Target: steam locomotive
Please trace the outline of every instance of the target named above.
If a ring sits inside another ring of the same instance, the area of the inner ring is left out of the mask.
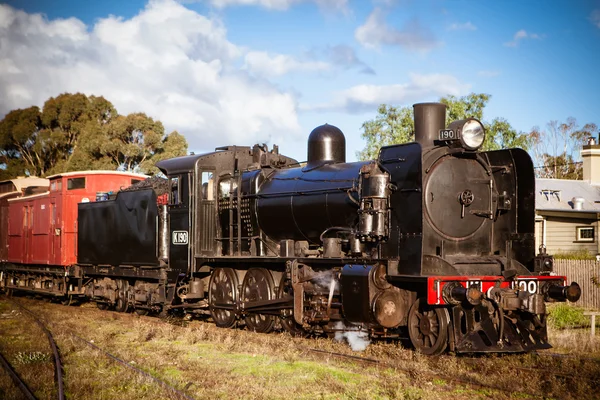
[[[0,285],[7,290],[36,290],[67,298],[80,297],[123,312],[133,310],[141,314],[174,311],[210,316],[217,326],[227,328],[243,325],[260,333],[282,328],[295,335],[328,334],[351,330],[368,332],[372,337],[397,338],[407,333],[413,346],[426,355],[445,352],[520,352],[551,347],[547,339],[545,302],[576,301],[582,292],[576,283],[567,285],[566,277],[552,275],[552,257],[534,249],[534,169],[529,155],[521,149],[478,152],[486,137],[482,123],[472,118],[446,124],[446,106],[438,103],[414,104],[415,142],[383,147],[375,161],[345,163],[345,137],[337,127],[328,124],[315,128],[308,138],[308,160],[302,164],[262,145],[221,147],[210,153],[160,161],[156,166],[168,177],[168,200],[156,188],[140,186],[118,193],[109,200],[78,203],[77,263],[56,266],[66,281],[59,287],[39,284],[40,266],[3,262]]]

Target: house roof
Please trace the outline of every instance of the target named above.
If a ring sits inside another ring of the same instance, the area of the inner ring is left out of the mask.
[[[20,177],[22,178],[17,178],[1,181],[0,183],[11,182],[13,183],[15,187],[17,192],[21,192],[24,188],[32,186],[39,186],[43,187],[44,186],[48,187],[49,183],[48,179],[35,177]]]
[[[552,179],[546,179],[540,178],[536,180],[536,210],[543,211],[578,212],[595,212],[600,213],[600,186],[591,185],[589,182],[578,180]],[[583,201],[581,210],[574,210],[573,198],[582,198]]]

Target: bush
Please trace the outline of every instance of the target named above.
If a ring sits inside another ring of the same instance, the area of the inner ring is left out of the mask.
[[[548,323],[550,327],[557,329],[563,329],[589,326],[590,322],[589,318],[583,315],[584,311],[582,308],[572,306],[565,303],[559,303],[548,306],[549,312]]]
[[[552,254],[555,259],[578,260],[596,260],[596,256],[589,251],[584,249],[579,250],[571,251],[563,251],[559,250],[553,254]]]

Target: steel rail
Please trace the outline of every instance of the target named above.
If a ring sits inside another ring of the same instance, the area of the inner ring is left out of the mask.
[[[48,340],[53,353],[54,362],[55,378],[55,382],[57,386],[57,396],[59,400],[65,400],[61,358],[55,341],[52,334],[37,316],[31,311],[16,301],[10,298],[6,298],[11,302],[17,306],[30,315],[45,334]]]
[[[160,379],[132,365],[112,354],[104,350],[95,344],[84,339],[72,332],[68,331],[68,333],[77,339],[89,346],[102,353],[106,356],[130,369],[135,371],[144,376],[150,379],[162,387],[170,391],[174,394],[184,399],[189,400],[196,400]]]
[[[98,346],[82,338],[74,333],[67,330],[68,333],[77,339],[85,343],[89,346],[97,350],[113,360],[149,378],[162,387],[170,391],[181,398],[188,400],[195,400],[194,398],[190,397],[167,383],[138,368],[133,366],[112,354],[104,350]],[[49,337],[53,345],[53,351],[56,349],[58,355],[58,350],[50,332],[33,312],[28,309],[14,300],[12,299],[7,299],[31,315],[32,317]],[[61,371],[60,376],[60,388],[59,390],[62,395],[59,399],[64,400],[64,395],[62,381],[62,366],[57,370]]]
[[[372,365],[398,369],[410,374],[411,369],[397,365],[397,364],[378,359],[358,356],[311,348],[304,348],[309,352],[345,359],[356,361]],[[598,379],[582,377],[578,375],[555,372],[547,368],[525,367],[510,367],[521,371],[534,372],[542,374],[548,374],[565,379],[582,380],[595,384],[600,383]],[[514,393],[513,389],[507,389],[494,385],[486,384],[449,376],[443,373],[429,372],[424,371],[423,373],[428,375],[435,376],[459,383],[483,388],[487,388],[509,393]],[[544,355],[550,357],[560,358],[564,357],[573,358],[578,358],[571,355],[566,355],[555,353],[536,353],[536,355]],[[598,358],[587,357],[582,358],[589,361],[599,362]],[[538,394],[523,392],[519,392],[527,395],[538,396]]]
[[[304,350],[310,352],[349,360],[362,362],[368,364],[388,368],[393,368],[409,374],[416,372],[409,368],[401,366],[397,364],[377,359],[357,356],[311,348],[305,348]],[[496,390],[502,392],[514,394],[516,392],[512,389],[507,389],[494,385],[477,382],[471,380],[448,376],[447,374],[427,371],[420,371],[420,373],[434,377],[442,378],[449,381],[465,385]],[[536,397],[540,395],[519,391],[518,393],[530,396]]]
[[[38,400],[33,393],[21,378],[2,354],[0,354],[0,363],[10,376],[15,384],[21,391],[25,397],[29,400]]]

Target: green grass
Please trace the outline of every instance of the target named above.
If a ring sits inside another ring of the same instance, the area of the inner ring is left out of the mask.
[[[577,260],[596,260],[595,254],[589,251],[584,249],[572,251],[563,251],[559,249],[558,251],[553,254],[554,259]]]
[[[363,353],[353,353],[347,345],[323,338],[315,339],[294,338],[284,334],[259,334],[237,329],[220,329],[209,323],[191,320],[186,327],[173,325],[159,319],[111,312],[101,312],[91,305],[69,307],[18,299],[50,323],[64,360],[67,394],[71,399],[100,399],[104,400],[172,398],[172,394],[149,379],[111,360],[72,337],[68,332],[75,332],[116,356],[198,399],[447,399],[459,400],[487,398],[587,398],[598,390],[583,380],[600,376],[600,364],[583,359],[545,360],[539,355],[483,356],[478,358],[445,356],[429,357],[404,348],[398,343],[373,342]],[[21,352],[36,360],[35,352],[47,353],[48,348],[36,347],[28,332],[33,331],[22,316],[0,320],[0,345],[17,346],[11,356]],[[551,343],[561,343],[561,351],[573,351],[575,342],[584,358],[600,352],[594,341],[585,342],[581,339],[589,335],[589,330],[555,330]],[[308,348],[379,359],[386,363],[378,366],[314,354]],[[517,371],[516,366],[542,367],[565,374],[575,374],[580,381],[542,378],[537,373]],[[0,398],[12,398],[3,394],[4,385],[11,385],[0,377]],[[44,378],[52,385],[52,367]],[[583,336],[566,337],[574,331]],[[0,313],[11,312],[3,308],[0,300]],[[43,365],[35,362],[24,367]],[[492,387],[480,387],[479,382]]]
[[[590,326],[590,318],[584,315],[584,309],[579,307],[573,306],[566,303],[558,303],[550,305],[548,308],[549,312],[548,322],[550,327],[556,329],[566,329]]]

